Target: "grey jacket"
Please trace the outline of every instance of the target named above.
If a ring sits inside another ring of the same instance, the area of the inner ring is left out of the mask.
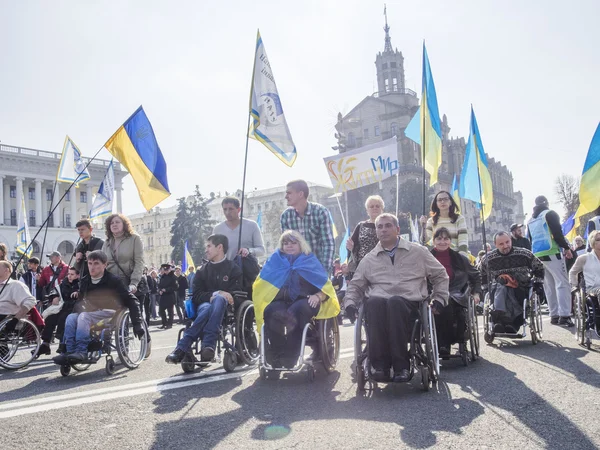
[[[132,235],[123,239],[117,246],[116,252],[113,252],[114,244],[114,238],[105,240],[102,249],[108,256],[108,261],[107,270],[124,281],[125,285],[138,285],[141,279],[144,265],[143,250],[143,245],[140,236],[136,234]]]

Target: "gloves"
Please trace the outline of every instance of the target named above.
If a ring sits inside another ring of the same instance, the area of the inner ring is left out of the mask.
[[[145,333],[145,331],[143,327],[140,323],[137,323],[133,325],[134,336],[135,335],[138,339],[142,339],[144,337]]]
[[[431,304],[432,312],[436,315],[437,315],[441,314],[442,310],[444,307],[442,303],[437,300],[434,300]]]
[[[356,320],[358,313],[358,312],[355,306],[351,305],[347,305],[345,308],[345,312],[346,318],[352,321]]]

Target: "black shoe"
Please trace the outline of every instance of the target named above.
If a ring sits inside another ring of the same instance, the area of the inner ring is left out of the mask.
[[[183,350],[177,348],[165,358],[165,362],[171,364],[179,364],[184,358],[186,354]]]
[[[215,352],[213,348],[211,347],[205,347],[201,349],[201,361],[204,362],[211,362],[214,358]]]
[[[442,346],[438,348],[438,351],[440,356],[448,356],[450,355],[450,351],[448,347]]]
[[[556,325],[560,324],[559,323],[559,317],[557,316],[553,316],[552,318],[551,316],[551,320],[550,323]]]
[[[504,325],[500,323],[496,323],[495,325],[494,323],[493,332],[496,333],[503,333],[505,332],[505,328]]]
[[[371,374],[374,381],[387,382],[391,381],[390,380],[390,370],[388,369],[382,370],[374,369]]]
[[[51,353],[50,345],[47,343],[43,342],[40,346],[37,352],[37,356],[46,355],[50,355]]]
[[[57,356],[56,356],[53,358],[52,359],[53,362],[58,365],[63,366],[69,365],[68,355],[66,354],[61,354]]]
[[[167,326],[163,324],[164,325],[159,326],[158,329],[166,329],[167,327]]]
[[[72,364],[75,364],[80,363],[86,360],[88,355],[82,352],[76,352],[69,355],[68,356],[68,362]]]
[[[166,326],[165,329],[171,329],[172,328],[172,324],[170,324]]]
[[[572,322],[571,317],[567,316],[565,317],[560,317],[558,323],[560,325],[562,325],[568,327],[573,327],[574,325],[573,320]]]
[[[512,325],[508,324],[509,325],[505,325],[504,330],[505,328],[505,333],[512,334],[517,334],[518,332]]]
[[[62,354],[66,353],[66,344],[60,343],[56,351],[57,354]]]
[[[402,369],[397,373],[395,373],[393,380],[393,382],[401,383],[408,382],[410,379],[410,373],[408,369]]]

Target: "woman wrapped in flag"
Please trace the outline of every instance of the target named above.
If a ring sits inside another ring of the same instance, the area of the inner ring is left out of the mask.
[[[267,360],[273,367],[294,367],[298,360],[304,327],[314,317],[318,319],[327,319],[335,317],[339,314],[340,306],[333,287],[326,271],[313,253],[305,239],[296,231],[288,230],[283,233],[279,241],[279,247],[265,264],[253,286],[253,299],[258,329],[260,330],[264,319],[265,335],[260,338],[266,339]]]

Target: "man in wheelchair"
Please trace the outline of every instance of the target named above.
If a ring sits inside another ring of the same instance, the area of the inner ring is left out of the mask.
[[[233,292],[242,290],[242,272],[239,266],[233,261],[227,259],[226,254],[228,250],[228,239],[225,235],[216,234],[208,237],[206,245],[206,257],[208,262],[199,269],[194,277],[192,303],[197,312],[193,324],[187,329],[173,352],[166,357],[166,362],[172,364],[180,364],[193,345],[202,335],[201,361],[208,362],[214,358],[216,345],[220,327],[226,312],[227,304],[234,305]]]
[[[420,305],[428,296],[428,281],[432,287],[431,297],[433,310],[439,313],[448,300],[449,277],[443,265],[438,262],[426,247],[411,243],[400,238],[400,228],[396,216],[385,213],[377,217],[375,224],[379,243],[362,261],[349,284],[345,298],[347,317],[356,318],[357,310],[368,292],[369,296],[365,303],[367,323],[369,357],[373,369],[372,376],[375,381],[383,381],[406,382],[410,380],[410,362],[409,347],[413,325],[419,314]],[[394,370],[393,380],[390,379],[390,367]]]
[[[10,262],[3,260],[0,263],[0,321],[4,320],[7,316],[12,316],[16,319],[21,319],[27,316],[29,312],[36,304],[36,300],[27,287],[23,282],[12,279],[13,266]]]
[[[141,316],[135,295],[131,293],[119,278],[106,270],[108,258],[102,250],[96,250],[89,253],[87,257],[88,273],[81,281],[77,302],[74,308],[75,312],[69,315],[66,320],[63,341],[66,347],[66,352],[53,358],[55,363],[61,366],[80,363],[87,361],[88,345],[91,340],[90,330],[93,325],[103,320],[112,318],[115,312],[126,306],[129,310],[135,336],[140,339],[144,337],[145,332],[141,322]]]
[[[481,260],[479,269],[482,275],[482,284],[489,289],[490,300],[494,307],[491,314],[494,325],[493,332],[498,333],[517,334],[524,322],[523,315],[523,301],[528,298],[532,280],[534,289],[538,294],[543,295],[544,266],[540,260],[530,251],[524,248],[513,248],[510,234],[504,231],[499,231],[494,237],[494,243],[497,248],[486,254]]]

